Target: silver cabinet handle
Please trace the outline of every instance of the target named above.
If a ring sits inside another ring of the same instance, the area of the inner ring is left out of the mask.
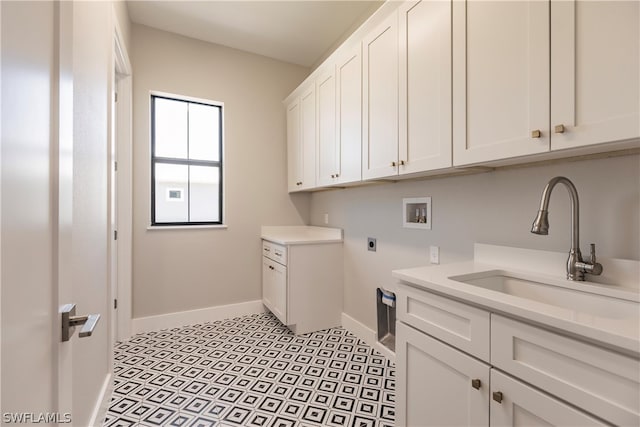
[[[68,304],[63,306],[61,311],[62,319],[62,342],[69,341],[75,330],[75,326],[83,325],[79,334],[79,338],[91,336],[100,318],[100,314],[85,315],[81,316],[76,316],[76,304]]]

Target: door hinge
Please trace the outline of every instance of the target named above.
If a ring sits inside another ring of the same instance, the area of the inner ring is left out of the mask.
[[[117,171],[118,169],[118,162],[116,161],[114,161],[114,171]]]
[[[114,92],[114,102],[117,102],[118,100],[118,93],[116,92]]]
[[[117,240],[118,238],[118,231],[116,230],[114,230],[114,240]]]
[[[117,309],[117,299],[114,299],[114,309]]]

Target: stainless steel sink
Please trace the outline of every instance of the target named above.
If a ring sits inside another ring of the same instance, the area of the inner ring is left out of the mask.
[[[500,270],[488,271],[448,277],[449,279],[497,292],[545,304],[563,308],[577,313],[581,313],[602,318],[617,319],[631,319],[640,317],[640,303],[636,300],[614,297],[597,292],[588,285],[583,285],[583,289],[578,289],[583,282],[576,284],[575,282],[565,283],[559,280],[545,279],[531,275],[516,273]]]

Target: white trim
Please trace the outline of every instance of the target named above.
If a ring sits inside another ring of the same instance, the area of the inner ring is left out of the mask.
[[[105,377],[103,384],[97,399],[89,421],[89,426],[98,426],[102,425],[105,418],[111,400],[111,396],[113,391],[113,387],[112,374],[108,373]]]
[[[196,310],[177,312],[153,316],[137,318],[132,319],[132,334],[137,334],[146,332],[197,324],[214,321],[227,319],[247,315],[264,313],[266,310],[261,300],[255,300],[241,303],[210,307]]]
[[[379,343],[376,337],[376,332],[354,318],[343,312],[341,316],[341,323],[342,327],[363,341],[368,345],[395,363],[395,353],[390,350],[386,347]]]
[[[115,297],[118,302],[116,339],[121,341],[131,337],[132,305],[132,222],[133,218],[132,199],[133,190],[132,182],[132,67],[116,12],[113,9],[113,60],[115,67],[116,92],[119,98],[116,104],[116,132],[118,169],[117,182],[117,220],[118,233],[117,256],[117,293]],[[108,301],[108,307],[112,307],[112,301]]]
[[[168,226],[155,226],[149,225],[147,228],[148,231],[161,230],[179,230],[202,229],[226,229],[229,227],[223,223],[219,225],[190,225]]]
[[[1,185],[0,188],[0,241],[1,243],[2,237],[2,220],[1,222],[2,214],[2,208]],[[2,97],[0,93],[0,140],[2,140]],[[0,44],[1,46],[2,33],[1,29],[2,15],[2,2],[0,2]],[[2,81],[2,56],[0,53],[0,87],[2,87],[1,83]],[[0,263],[0,289],[3,289],[1,285],[2,281],[1,276],[2,278],[2,265],[1,260]],[[2,151],[0,148],[0,175],[1,177],[2,165],[2,157],[1,153]],[[2,396],[0,390],[0,413],[4,413],[2,410]],[[2,346],[2,329],[0,326],[0,349]],[[1,359],[1,350],[0,353],[0,379],[2,378]],[[2,318],[1,301],[1,291],[0,294],[0,319]],[[0,244],[0,261],[2,258],[1,255],[2,252],[1,249],[2,245]]]

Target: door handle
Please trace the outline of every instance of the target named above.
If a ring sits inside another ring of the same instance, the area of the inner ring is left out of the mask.
[[[76,316],[76,304],[67,304],[62,307],[62,342],[69,341],[75,330],[75,326],[83,325],[78,335],[81,338],[91,336],[100,318],[100,314],[95,314],[79,316]]]

